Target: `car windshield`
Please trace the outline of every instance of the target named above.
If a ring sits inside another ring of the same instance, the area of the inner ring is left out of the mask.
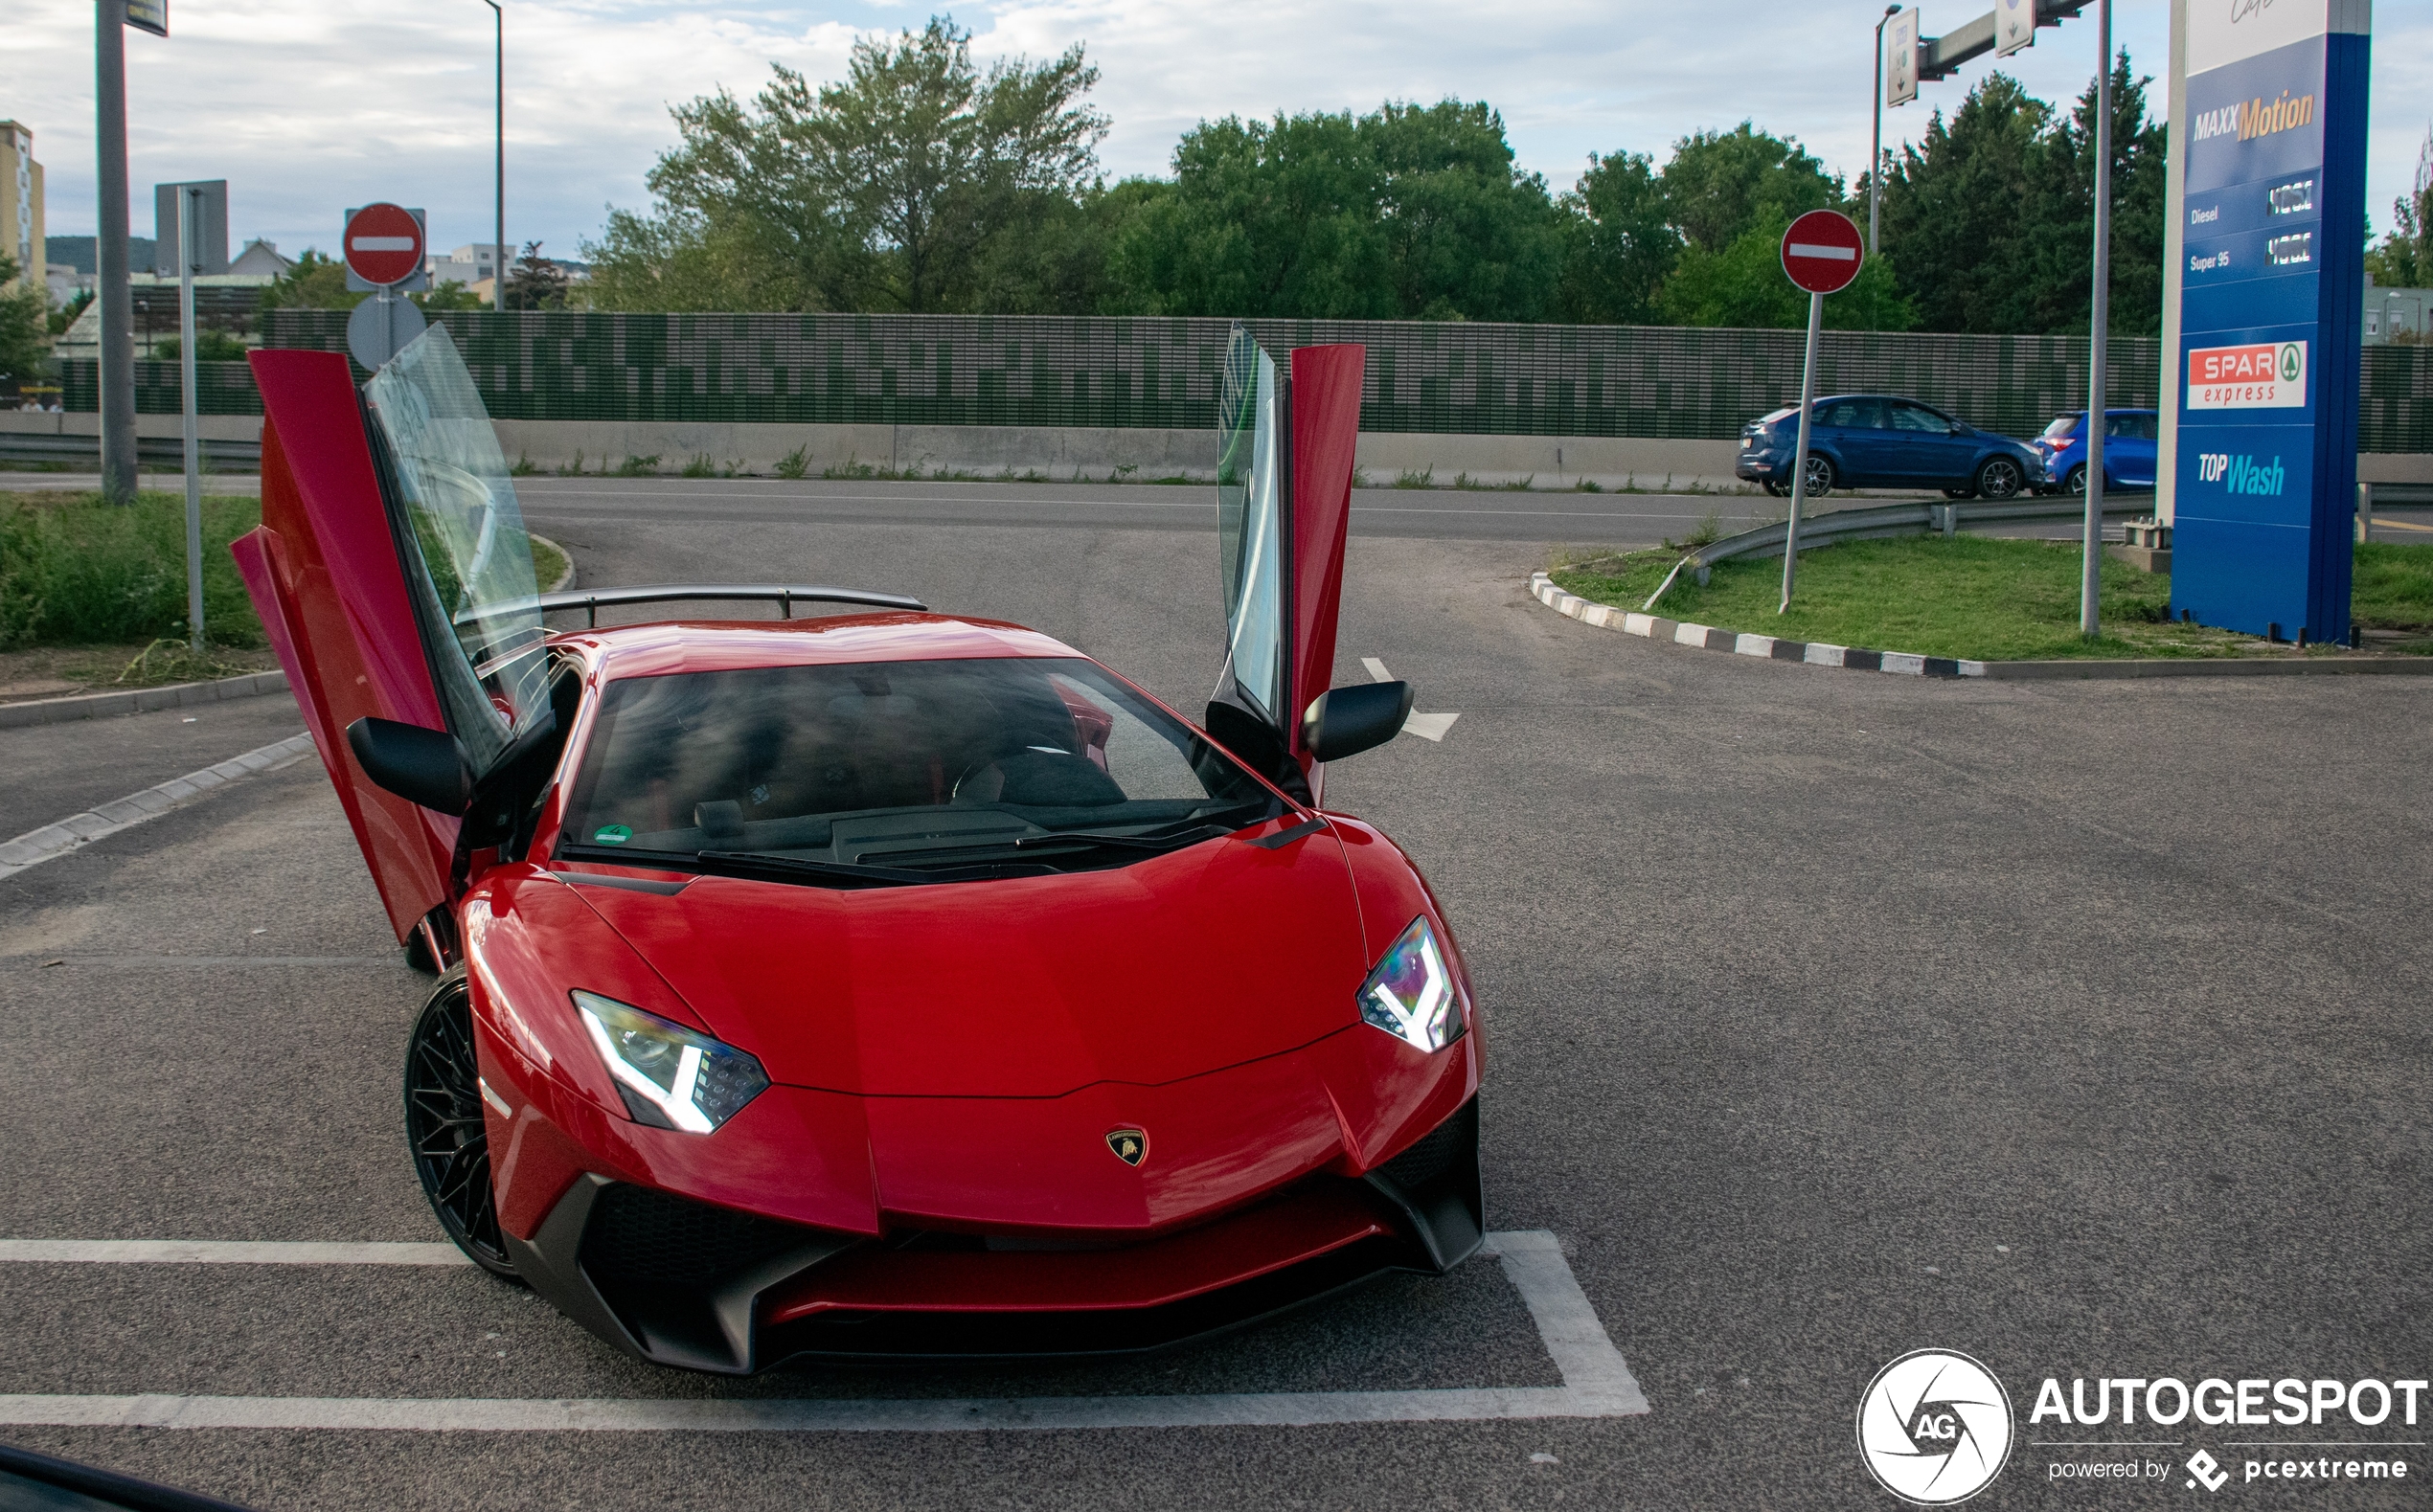
[[[1283,812],[1283,802],[1196,733],[1084,659],[987,658],[751,668],[627,678],[608,684],[565,811],[560,856],[696,870],[724,870],[828,885],[962,880],[1112,867],[1223,833]]]

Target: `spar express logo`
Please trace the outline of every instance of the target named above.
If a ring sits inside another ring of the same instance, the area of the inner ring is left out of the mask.
[[[2214,409],[2303,407],[2306,401],[2308,343],[2303,341],[2252,343],[2192,350],[2189,353],[2187,408],[2194,410]]]
[[[1871,1474],[1888,1492],[1916,1505],[1944,1505],[1966,1501],[1990,1484],[2008,1459],[2013,1441],[2013,1421],[2009,1397],[1991,1371],[1971,1357],[1952,1351],[1923,1348],[1899,1357],[1878,1371],[1861,1398],[1856,1426],[1859,1452]]]

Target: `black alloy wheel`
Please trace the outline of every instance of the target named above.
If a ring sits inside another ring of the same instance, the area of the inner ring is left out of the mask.
[[[2025,485],[2025,472],[2015,459],[2006,456],[1996,456],[1987,460],[1980,467],[1975,478],[1974,487],[1977,494],[1990,501],[2009,500],[2020,494]]]
[[[1836,483],[1835,469],[1830,459],[1811,452],[1807,461],[1806,475],[1806,495],[1809,498],[1821,498],[1830,494]]]
[[[412,1029],[404,1085],[406,1133],[421,1183],[443,1230],[459,1248],[492,1275],[513,1278],[517,1273],[505,1249],[496,1214],[489,1156],[465,968],[460,964],[442,977]]]

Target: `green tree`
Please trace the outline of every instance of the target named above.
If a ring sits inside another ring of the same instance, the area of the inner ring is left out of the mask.
[[[1926,329],[1953,332],[1997,332],[2035,329],[2038,296],[2027,249],[2031,214],[2046,186],[2043,158],[2052,111],[2007,76],[1996,72],[1975,85],[1946,124],[1941,111],[1934,112],[1921,143],[1904,147],[1884,183],[1881,210],[1881,246],[1898,253],[1904,285]]]
[[[1947,124],[1938,111],[1921,144],[1907,147],[1884,180],[1882,242],[1926,328],[1954,332],[2078,334],[2087,327],[2092,267],[2095,83],[2091,82],[2065,119],[2007,76],[1994,74],[1973,88]],[[2125,51],[2116,59],[2112,81],[2112,265],[2109,324],[2117,334],[2150,335],[2159,333],[2163,262],[2165,130],[2146,118],[2145,78],[2132,77]]]
[[[1657,321],[1656,293],[1682,255],[1683,237],[1671,222],[1664,191],[1648,154],[1623,152],[1602,158],[1592,153],[1589,168],[1563,201],[1565,248],[1560,302],[1564,320],[1594,324],[1653,324]]]
[[[1746,120],[1731,132],[1703,131],[1679,140],[1662,171],[1661,185],[1670,221],[1691,247],[1720,254],[1759,223],[1778,218],[1785,224],[1807,211],[1840,204],[1841,183],[1826,173],[1820,162],[1794,142],[1759,131]]]
[[[289,269],[262,290],[259,301],[261,310],[284,307],[327,309],[349,309],[369,296],[366,292],[349,291],[346,287],[345,263],[307,246]]]
[[[1141,192],[1137,211],[1121,228],[1115,261],[1139,308],[1174,314],[1532,321],[1553,312],[1562,271],[1562,227],[1542,178],[1516,170],[1501,117],[1484,102],[1444,102],[1430,107],[1390,102],[1372,115],[1313,113],[1263,122],[1204,121],[1177,145],[1171,192]]]
[[[1657,309],[1668,323],[1681,326],[1805,328],[1809,297],[1790,282],[1782,268],[1781,246],[1790,219],[1775,210],[1718,253],[1695,246],[1687,248],[1657,297]],[[1899,290],[1893,266],[1881,258],[1867,260],[1852,285],[1825,299],[1822,323],[1830,329],[1910,330],[1919,323],[1916,311]]]
[[[95,298],[94,290],[78,290],[65,305],[50,312],[49,321],[49,332],[55,338],[65,333]]]
[[[1385,245],[1377,224],[1376,173],[1362,149],[1352,115],[1318,113],[1262,122],[1230,117],[1195,126],[1176,145],[1171,192],[1148,197],[1116,250],[1120,272],[1148,310],[1165,314],[1370,318],[1392,318]]]
[[[2166,127],[2146,118],[2144,90],[2151,76],[2131,78],[2128,54],[2118,53],[2111,81],[2111,245],[2108,323],[2114,333],[2149,336],[2160,334],[2165,209]],[[2035,218],[2021,231],[2035,305],[2016,329],[2053,333],[2081,333],[2088,329],[2092,283],[2095,84],[2091,79],[2067,121],[2058,124],[2045,142],[2043,183]]]
[[[511,269],[503,302],[506,308],[516,310],[559,310],[565,306],[568,283],[567,274],[553,261],[540,256],[541,241],[534,240],[525,243],[522,254]]]
[[[198,362],[245,361],[248,350],[240,339],[224,331],[213,329],[204,329],[197,332],[196,358]],[[182,351],[182,340],[175,335],[154,344],[153,355],[159,361],[178,361]]]
[[[15,383],[34,375],[49,348],[49,300],[46,286],[37,279],[28,278],[19,282],[20,265],[9,255],[0,252],[0,383],[6,383],[13,396]]]
[[[2394,200],[2394,230],[2366,254],[2366,269],[2377,284],[2392,287],[2422,287],[2433,285],[2433,127],[2429,127],[2410,192]]]
[[[1415,318],[1536,322],[1552,312],[1559,283],[1563,247],[1556,207],[1541,175],[1518,171],[1501,115],[1487,103],[1446,100],[1429,107],[1390,102],[1357,124],[1357,133],[1376,171],[1377,215],[1397,309]]]
[[[1106,122],[1084,99],[1099,78],[1079,44],[1044,65],[1003,59],[982,72],[971,58],[968,33],[938,15],[920,32],[855,43],[845,80],[819,87],[784,66],[749,106],[723,90],[672,110],[682,141],[662,158],[647,180],[657,203],[648,215],[613,212],[602,241],[583,248],[597,268],[595,302],[613,308],[656,293],[656,307],[703,307],[696,295],[673,287],[691,282],[752,307],[799,309],[896,307],[921,312],[969,307],[991,264],[989,242],[1044,228],[1072,235],[1080,224],[1070,214],[1097,181],[1096,150]],[[997,256],[992,268],[1000,280],[1022,260]]]

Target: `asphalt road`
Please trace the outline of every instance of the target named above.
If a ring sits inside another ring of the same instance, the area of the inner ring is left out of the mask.
[[[824,481],[527,478],[516,487],[533,527],[677,523],[701,527],[866,523],[928,526],[1036,528],[1206,532],[1211,519],[1210,488],[1202,485],[1051,485]],[[1733,528],[1765,518],[1776,502],[1760,496],[1384,488],[1353,492],[1351,528],[1353,535],[1512,541],[1652,542],[1664,536],[1687,534],[1711,512]]]
[[[2117,1456],[2035,1440],[2156,1438],[2239,1465],[2252,1439],[2402,1439],[2414,1484],[2229,1485],[2223,1498],[2336,1507],[2422,1505],[2428,1426],[2125,1429],[2027,1422],[2044,1377],[2407,1378],[2433,1376],[2425,1015],[2427,697],[2416,678],[2030,684],[1934,683],[1697,653],[1586,627],[1535,605],[1521,585],[1553,538],[1375,530],[1355,513],[1337,681],[1375,656],[1457,721],[1440,745],[1404,737],[1330,774],[1330,802],[1384,824],[1430,871],[1477,976],[1490,1049],[1484,1140],[1492,1226],[1551,1231],[1652,1409],[1625,1419],[923,1434],[421,1433],[0,1429],[0,1436],[267,1507],[1890,1507],[1852,1446],[1860,1391],[1884,1363],[1922,1345],[1967,1350],[2007,1384],[2020,1445],[1977,1506],[2129,1506],[2186,1501],[2183,1481],[2055,1483],[2054,1464]],[[398,1072],[422,982],[400,966],[326,781],[304,762],[0,882],[5,1238],[435,1240],[397,1131]],[[1109,1368],[871,1374],[799,1370],[727,1384],[626,1364],[521,1294],[461,1270],[0,1263],[11,1322],[0,1392],[489,1398],[1188,1393],[1548,1385],[1552,1370],[1524,1306],[1494,1268],[1391,1284],[1210,1346]],[[531,493],[534,525],[572,548],[586,583],[786,575],[896,590],[1055,632],[1189,709],[1215,676],[1219,615],[1207,503],[1140,520],[1044,513],[884,522],[746,503],[751,487],[610,508]],[[85,750],[142,787],[151,755],[99,722]]]

